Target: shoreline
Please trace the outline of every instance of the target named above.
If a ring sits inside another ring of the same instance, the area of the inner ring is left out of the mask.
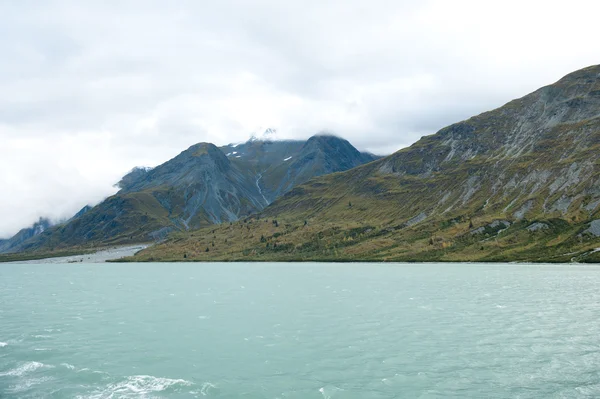
[[[83,254],[58,257],[53,257],[31,260],[14,261],[2,262],[5,264],[53,264],[76,263],[104,263],[132,256],[138,252],[150,246],[150,244],[137,244],[139,245],[122,246],[102,249],[94,253]]]

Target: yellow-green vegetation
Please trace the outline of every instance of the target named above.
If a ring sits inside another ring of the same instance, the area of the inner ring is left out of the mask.
[[[425,187],[421,193],[416,189],[403,191],[402,186],[392,189],[393,182],[388,175],[365,183],[371,192],[381,190],[382,197],[371,195],[338,194],[336,182],[347,178],[347,173],[326,176],[294,190],[260,215],[229,224],[218,225],[190,232],[173,234],[168,240],[145,250],[129,260],[140,261],[426,261],[510,261],[561,262],[586,259],[586,255],[600,245],[600,241],[582,233],[585,226],[579,222],[571,223],[559,218],[534,220],[523,219],[512,224],[507,228],[503,225],[491,227],[495,221],[503,218],[486,213],[483,206],[474,206],[468,209],[473,216],[439,216],[421,221],[402,216],[408,208],[411,215],[418,215],[430,199]],[[548,227],[537,231],[527,230],[536,222]],[[396,200],[403,193],[408,196],[406,202],[401,203]],[[411,201],[410,196],[420,196]],[[273,211],[281,211],[280,216]]]
[[[254,217],[244,221],[176,234],[161,244],[141,252],[134,260],[265,260],[298,261],[306,260],[345,261],[523,261],[545,262],[592,261],[599,259],[600,233],[600,65],[573,73],[549,86],[499,108],[447,127],[390,156],[353,169],[316,178],[292,190]]]
[[[508,261],[553,262],[588,261],[598,256],[592,251],[600,245],[600,241],[581,234],[582,226],[572,225],[561,219],[545,220],[540,222],[549,227],[541,231],[528,231],[527,227],[533,225],[533,221],[522,220],[505,229],[498,227],[489,227],[493,220],[482,218],[469,219],[464,218],[422,223],[412,226],[390,224],[381,219],[362,220],[342,215],[356,211],[367,213],[369,204],[358,199],[346,203],[347,210],[341,212],[338,220],[318,221],[314,219],[305,220],[294,218],[250,218],[230,224],[223,224],[186,233],[175,233],[166,241],[151,247],[124,261],[389,261],[478,261],[491,262]],[[480,234],[471,233],[478,225],[485,226]]]

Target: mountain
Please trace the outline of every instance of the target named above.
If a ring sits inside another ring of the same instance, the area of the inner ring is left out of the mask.
[[[252,140],[242,145],[221,147],[221,149],[238,167],[250,170],[252,175],[256,176],[256,183],[259,187],[265,203],[267,205],[299,184],[303,183],[314,177],[346,170],[372,161],[379,158],[371,154],[360,152],[346,140],[330,135],[316,135],[305,141],[268,141]]]
[[[600,201],[600,66],[593,66],[572,73],[552,84],[494,110],[444,128],[389,156],[344,172],[326,175],[294,188],[260,213],[247,228],[247,235],[233,242],[230,238],[238,233],[222,226],[210,237],[220,243],[206,252],[208,242],[191,240],[185,235],[177,235],[178,244],[172,240],[141,253],[137,259],[180,259],[183,251],[188,259],[349,260],[405,260],[482,261],[518,260],[537,261],[600,261]],[[255,222],[264,219],[278,221],[272,224]]]
[[[5,253],[18,252],[23,244],[28,240],[32,238],[41,234],[52,227],[52,223],[49,219],[41,218],[30,227],[20,230],[16,235],[9,239],[0,240],[0,253]]]
[[[255,139],[243,144],[218,147],[209,143],[200,143],[192,146],[171,160],[154,168],[135,168],[118,182],[119,192],[73,219],[22,244],[22,250],[51,250],[68,247],[140,242],[163,238],[172,231],[182,231],[225,222],[231,222],[262,210],[279,196],[313,177],[344,170],[373,160],[378,157],[357,151],[348,141],[334,136],[318,135],[306,141],[264,141]]]

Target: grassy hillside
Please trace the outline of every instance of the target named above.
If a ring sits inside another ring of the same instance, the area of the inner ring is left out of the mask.
[[[350,208],[341,212],[338,219],[325,221],[317,219],[305,220],[285,217],[274,219],[251,218],[231,224],[224,224],[191,232],[174,234],[165,242],[144,250],[135,257],[126,260],[141,261],[307,261],[311,260],[328,261],[513,261],[546,262],[598,261],[598,253],[592,253],[600,244],[600,239],[584,232],[589,227],[585,224],[571,224],[562,219],[522,220],[507,227],[496,219],[476,218],[472,219],[458,218],[410,225],[411,221],[396,225],[386,220],[368,217],[371,212],[373,204],[355,199]],[[353,212],[364,214],[360,219],[341,216]]]
[[[140,253],[137,260],[357,260],[416,261],[595,261],[600,255],[595,250],[600,244],[600,66],[593,66],[573,73],[553,84],[497,109],[447,127],[390,156],[350,170],[317,178],[295,188],[246,223],[227,225],[172,236],[164,243]]]

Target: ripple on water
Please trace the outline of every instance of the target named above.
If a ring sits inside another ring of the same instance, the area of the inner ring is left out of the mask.
[[[46,365],[42,363],[34,361],[25,362],[14,368],[4,372],[0,372],[0,376],[7,376],[20,377],[27,374],[31,373],[38,369],[43,368],[52,368],[52,366]]]
[[[303,267],[214,265],[182,265],[176,277],[171,278],[172,268],[158,265],[87,269],[65,266],[64,271],[40,268],[37,277],[23,275],[24,268],[16,268],[0,278],[0,303],[4,304],[0,332],[0,398],[80,397],[85,398],[184,398],[239,397],[293,399],[387,399],[395,397],[519,397],[527,399],[546,397],[600,397],[598,343],[600,299],[600,267],[583,267],[436,266],[379,267],[375,265],[323,266],[313,273]],[[85,281],[88,286],[60,294],[63,303],[47,302],[48,292],[57,292],[70,277],[77,283]],[[241,296],[238,281],[254,289]],[[184,282],[191,273],[197,277],[186,287]],[[128,289],[114,290],[119,281]],[[175,300],[164,300],[176,292]],[[315,283],[317,276],[325,283]]]
[[[182,388],[193,386],[193,383],[182,379],[173,379],[143,375],[137,375],[128,377],[121,381],[109,384],[105,387],[84,396],[78,396],[78,398],[94,399],[109,398],[137,398],[152,394],[161,393],[173,393],[182,392]]]
[[[51,377],[42,377],[40,378],[29,378],[21,380],[18,384],[10,388],[10,393],[18,393],[22,394],[27,391],[34,387],[48,382],[54,379]]]

